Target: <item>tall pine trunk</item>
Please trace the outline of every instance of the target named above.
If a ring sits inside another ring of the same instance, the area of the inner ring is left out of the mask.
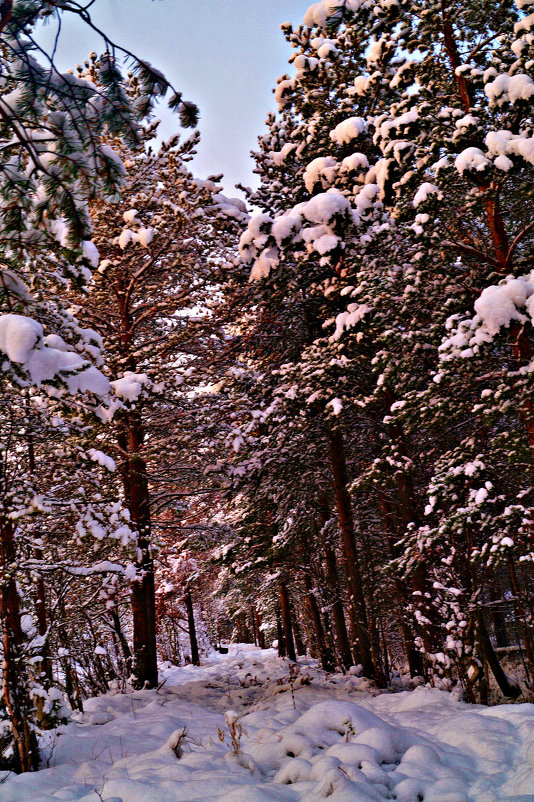
[[[393,614],[397,621],[409,667],[411,677],[422,676],[424,672],[423,657],[415,642],[414,634],[407,620],[406,611],[410,602],[409,591],[404,581],[395,574],[393,580],[396,596]],[[383,515],[386,545],[390,558],[394,560],[397,555],[395,547],[394,527],[392,521],[393,516],[391,506],[383,491],[378,491]]]
[[[136,687],[154,688],[158,685],[154,572],[151,547],[150,499],[149,495],[146,464],[140,453],[144,439],[144,435],[140,414],[136,411],[127,411],[121,422],[123,428],[119,444],[126,453],[122,473],[126,500],[130,511],[132,525],[137,531],[136,567],[138,575],[131,588],[131,599],[133,626],[133,654],[135,681]]]
[[[304,533],[302,539],[303,563],[304,563],[303,578],[309,614],[315,640],[317,652],[324,670],[329,671],[334,670],[335,664],[334,656],[326,637],[326,635],[317,598],[314,589],[312,575],[309,567],[312,561],[308,539]],[[317,536],[319,534],[315,526]]]
[[[345,452],[342,432],[338,429],[329,431],[331,465],[334,484],[336,502],[348,580],[349,598],[349,613],[353,652],[355,661],[361,663],[364,675],[381,683],[381,671],[373,657],[371,639],[361,571],[357,551],[352,508],[347,486],[348,482],[347,477]]]
[[[48,632],[48,620],[46,602],[46,594],[45,583],[42,575],[38,573],[35,582],[35,605],[38,633],[42,640],[40,651],[42,660],[32,665],[32,673],[38,684],[48,690],[52,683],[52,666],[49,653]],[[36,472],[36,464],[34,438],[31,423],[31,410],[28,393],[27,392],[25,402],[27,418],[27,433],[28,467],[33,477]],[[45,711],[45,700],[42,695],[38,694],[33,699],[36,711],[36,719],[40,726],[45,729],[51,726],[51,722]],[[42,561],[43,553],[41,548],[35,548],[34,553],[36,561]]]
[[[318,653],[322,668],[326,671],[333,671],[335,667],[334,657],[327,642],[318,603],[312,587],[312,583],[309,574],[305,573],[304,580],[307,601],[316,641]]]
[[[18,773],[31,771],[37,768],[39,760],[37,740],[30,721],[32,705],[28,687],[28,679],[24,662],[24,635],[22,629],[18,591],[13,570],[16,560],[16,553],[13,526],[10,520],[0,510],[0,563],[2,578],[0,589],[0,615],[3,632],[3,699],[10,722],[14,745],[13,768]]]
[[[330,596],[334,626],[336,647],[342,669],[348,669],[353,664],[346,624],[344,607],[340,592],[341,588],[339,574],[335,552],[323,530],[330,516],[328,501],[324,494],[319,498],[320,516],[320,526],[326,571],[326,581]]]

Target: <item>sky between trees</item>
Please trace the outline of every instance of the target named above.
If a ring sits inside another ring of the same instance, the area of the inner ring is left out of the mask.
[[[256,147],[257,137],[263,132],[266,113],[276,108],[272,93],[276,77],[284,71],[289,51],[280,29],[281,22],[289,21],[298,26],[309,4],[308,0],[201,0],[192,3],[181,0],[99,0],[91,10],[95,22],[115,41],[139,54],[165,73],[169,79],[200,107],[202,140],[195,163],[195,172],[201,176],[224,171],[224,184],[227,191],[235,194],[234,183],[255,184],[249,151]],[[99,50],[98,37],[83,26],[65,17],[58,53],[58,65],[64,69],[74,66],[92,49]],[[165,109],[161,109],[164,137],[177,130],[177,120]],[[57,25],[53,22],[43,29],[41,39],[47,47],[53,43]]]

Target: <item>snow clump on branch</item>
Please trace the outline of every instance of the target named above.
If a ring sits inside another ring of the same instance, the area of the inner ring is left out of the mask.
[[[88,392],[101,397],[109,393],[109,383],[106,377],[95,367],[89,363],[79,354],[69,349],[68,345],[57,335],[44,336],[43,327],[39,322],[31,318],[16,314],[0,315],[0,351],[8,358],[14,369],[17,383],[24,387],[32,384],[39,387],[44,384],[60,382],[67,387],[69,393]],[[3,369],[9,368],[9,363],[4,362]]]

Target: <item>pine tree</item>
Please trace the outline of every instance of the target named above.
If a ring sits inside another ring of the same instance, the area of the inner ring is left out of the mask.
[[[0,350],[3,356],[2,388],[6,398],[16,396],[16,405],[24,407],[16,388],[40,388],[40,394],[62,400],[79,393],[81,406],[89,406],[109,391],[108,381],[93,363],[99,357],[99,342],[95,332],[84,331],[60,301],[66,286],[83,287],[99,258],[91,237],[88,201],[98,196],[109,200],[119,193],[124,177],[124,164],[102,140],[104,132],[120,135],[133,145],[140,143],[140,121],[151,111],[154,102],[171,88],[164,76],[145,62],[122,50],[132,60],[137,82],[136,92],[129,94],[115,57],[116,46],[102,33],[105,51],[99,59],[92,57],[93,68],[98,71],[98,84],[72,74],[59,72],[50,56],[43,66],[33,34],[36,25],[47,16],[73,12],[92,25],[87,8],[77,4],[31,0],[2,3],[0,18],[3,54],[3,73],[0,102],[1,171],[3,175],[0,203],[1,304],[0,327]],[[20,772],[35,768],[38,758],[35,735],[32,729],[29,681],[24,665],[24,641],[15,572],[9,570],[5,576],[0,597],[6,667],[3,692],[14,740],[14,768]],[[18,565],[18,532],[13,521],[18,520],[20,499],[11,484],[9,461],[2,460],[2,492],[0,520],[2,565]],[[181,113],[183,124],[195,124],[197,109],[174,92],[169,104]],[[91,513],[85,523],[95,522]]]
[[[172,468],[182,439],[188,435],[181,430],[189,416],[185,386],[202,381],[203,366],[195,372],[195,364],[211,351],[218,332],[212,321],[209,307],[220,280],[220,265],[230,240],[234,217],[244,216],[240,205],[225,198],[216,182],[196,180],[186,167],[192,157],[198,135],[181,144],[177,135],[157,151],[121,149],[127,171],[122,203],[109,206],[93,205],[91,211],[101,263],[91,283],[87,300],[78,297],[78,315],[97,329],[105,344],[107,368],[117,401],[111,425],[110,452],[116,456],[123,495],[137,533],[136,574],[132,581],[133,645],[134,671],[138,687],[157,685],[155,556],[154,529],[166,508],[175,504],[180,478]],[[157,126],[152,124],[145,133],[147,143],[154,137]],[[113,143],[121,151],[120,142]]]
[[[506,273],[528,250],[532,227],[524,215],[525,179],[532,167],[529,101],[531,96],[529,20],[511,4],[348,2],[316,3],[307,12],[304,28],[285,32],[294,50],[295,78],[283,76],[275,92],[282,108],[281,122],[271,121],[273,142],[283,129],[288,138],[277,151],[260,157],[267,186],[277,189],[273,173],[288,168],[304,183],[276,201],[266,188],[257,193],[269,214],[253,218],[241,242],[241,257],[252,265],[251,278],[293,300],[299,291],[317,298],[311,315],[316,332],[324,326],[329,333],[305,345],[294,365],[284,366],[285,383],[277,388],[278,399],[289,393],[309,405],[320,403],[336,422],[343,416],[371,460],[353,484],[361,518],[382,520],[383,541],[394,559],[401,556],[396,541],[403,532],[417,532],[408,574],[392,576],[399,598],[409,601],[412,584],[415,621],[400,621],[414,670],[420,670],[413,649],[412,627],[429,659],[442,645],[447,622],[435,607],[427,558],[433,554],[423,523],[426,489],[435,469],[442,471],[448,454],[471,465],[489,431],[471,425],[475,387],[466,391],[467,370],[456,384],[454,360],[439,369],[439,355],[477,355],[502,326],[513,324],[509,380],[523,370],[511,391],[517,416],[514,435],[522,441],[521,452],[506,451],[511,471],[530,442],[530,401],[525,369],[530,359],[530,343],[522,308],[529,298],[528,279],[492,287],[496,275]],[[457,527],[458,503],[469,521],[476,500],[493,485],[468,487],[472,504],[467,509],[455,492],[444,502]],[[506,554],[512,531],[502,532],[503,519],[491,517],[494,528],[482,551],[491,549],[504,534],[505,547],[491,552]],[[464,527],[460,553],[476,563],[479,550]],[[481,600],[479,583],[461,611],[469,619],[481,620],[474,599]],[[502,399],[490,412],[487,401],[473,409],[496,421],[505,412]],[[514,534],[525,507],[512,519],[505,503],[515,500],[504,494],[501,500]],[[432,426],[432,415],[442,422],[452,413],[459,429]],[[475,300],[476,317],[463,317]],[[461,398],[450,395],[452,376]],[[502,360],[502,346],[494,355]],[[480,375],[487,377],[487,361]]]

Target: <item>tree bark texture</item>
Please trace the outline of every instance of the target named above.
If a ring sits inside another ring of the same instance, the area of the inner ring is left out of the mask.
[[[371,640],[369,633],[367,612],[361,571],[357,551],[352,508],[347,486],[346,462],[343,438],[340,429],[330,430],[330,455],[336,502],[348,579],[349,597],[349,614],[354,658],[356,662],[361,663],[365,676],[377,679],[377,670],[373,663]]]
[[[336,648],[343,669],[348,670],[352,664],[352,659],[343,603],[340,593],[340,580],[335,551],[324,532],[321,536],[325,559],[326,575],[326,581],[331,599],[331,605],[334,624]],[[327,497],[323,495],[319,498],[320,512],[320,526],[321,532],[330,517]]]
[[[185,596],[185,603],[187,612],[188,624],[191,652],[192,663],[198,667],[200,664],[199,653],[195,622],[193,605],[191,592],[189,590]]]
[[[132,523],[137,531],[137,550],[136,565],[139,577],[132,583],[131,597],[133,624],[133,644],[134,670],[137,687],[156,688],[158,683],[155,609],[155,588],[153,562],[150,549],[151,541],[150,499],[149,495],[146,464],[140,453],[144,438],[144,434],[139,413],[135,411],[127,411],[121,423],[127,430],[123,432],[127,453],[122,471],[123,483]]]
[[[27,684],[28,680],[23,659],[24,636],[21,624],[19,598],[13,569],[16,559],[16,553],[13,526],[10,520],[0,510],[0,562],[2,577],[0,589],[0,616],[2,624],[4,657],[2,674],[3,680],[3,699],[10,722],[14,745],[13,767],[16,772],[21,773],[37,769],[39,759],[37,740],[35,734],[31,727],[30,716],[32,705]]]

